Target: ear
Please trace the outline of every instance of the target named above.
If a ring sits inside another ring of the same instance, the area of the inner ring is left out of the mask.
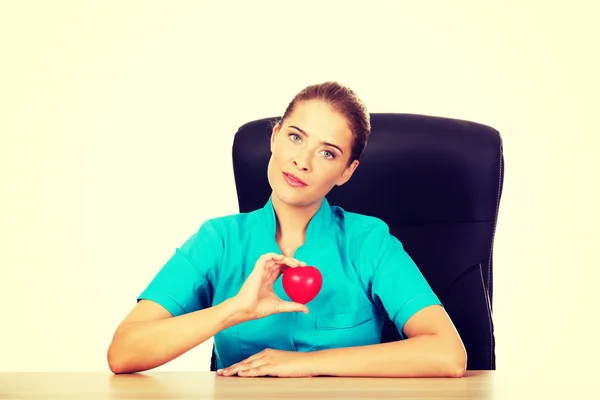
[[[351,165],[346,168],[336,183],[337,186],[341,186],[347,182],[351,177],[358,166],[359,165],[359,161],[358,160],[354,160],[351,164]]]
[[[281,126],[281,122],[279,122],[273,127],[270,142],[270,148],[271,154],[273,151],[273,146],[277,135],[280,130]]]

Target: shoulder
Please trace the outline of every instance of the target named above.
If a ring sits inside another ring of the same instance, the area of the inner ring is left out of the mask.
[[[403,245],[391,232],[388,224],[380,218],[363,214],[346,211],[339,209],[334,211],[338,218],[339,222],[343,228],[346,239],[346,246],[351,260],[354,264],[365,268],[370,267],[372,268],[383,260],[387,259],[403,249]]]
[[[382,239],[387,238],[390,234],[390,232],[388,224],[379,218],[363,214],[346,211],[339,207],[333,207],[332,210],[342,225],[345,233],[349,240],[355,244],[368,238]]]
[[[219,216],[207,219],[200,225],[199,230],[200,233],[218,236],[224,239],[233,236],[238,236],[250,230],[248,228],[256,224],[259,218],[258,214],[259,210],[247,213],[238,213]]]
[[[195,232],[178,250],[185,255],[195,263],[203,264],[208,259],[214,260],[219,259],[223,256],[225,250],[229,243],[241,240],[243,235],[248,235],[249,229],[255,219],[254,213],[240,213],[208,218],[202,222]]]

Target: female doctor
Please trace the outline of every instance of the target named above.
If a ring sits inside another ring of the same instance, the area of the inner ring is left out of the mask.
[[[439,300],[401,244],[380,219],[350,212],[329,204],[325,196],[334,186],[346,183],[356,169],[370,133],[369,113],[352,90],[333,81],[306,87],[294,97],[281,119],[273,128],[270,142],[271,154],[267,173],[272,192],[264,207],[255,211],[209,219],[176,251],[139,296],[137,304],[117,328],[107,353],[109,368],[116,374],[144,371],[163,365],[214,336],[219,376],[268,376],[286,377],[333,376],[396,377],[462,377],[466,368],[466,352],[461,339]],[[286,268],[302,268],[308,265],[316,266],[323,276],[322,290],[308,305],[292,302],[283,290],[280,277]],[[389,343],[379,343],[385,314],[393,321],[403,340]]]

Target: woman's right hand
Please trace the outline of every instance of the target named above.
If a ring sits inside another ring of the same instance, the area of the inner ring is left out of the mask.
[[[242,307],[246,315],[247,319],[258,319],[273,314],[285,312],[301,312],[308,313],[308,309],[306,305],[294,302],[283,301],[274,293],[273,286],[275,282],[284,271],[288,268],[305,267],[306,263],[275,253],[268,253],[261,256],[256,263],[253,270],[244,283],[235,298],[236,302]]]

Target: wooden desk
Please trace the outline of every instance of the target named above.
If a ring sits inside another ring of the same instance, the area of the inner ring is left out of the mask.
[[[362,399],[385,398],[420,399],[481,399],[552,398],[581,393],[589,395],[576,398],[596,398],[594,386],[576,386],[586,391],[574,391],[572,387],[556,385],[556,381],[550,380],[548,384],[538,383],[496,381],[497,371],[469,371],[465,377],[456,379],[408,378],[342,378],[328,377],[306,378],[256,378],[220,377],[211,372],[152,372],[124,375],[114,375],[108,372],[80,372],[0,373],[0,399],[22,400],[33,399],[89,400],[110,399],[312,399]]]

